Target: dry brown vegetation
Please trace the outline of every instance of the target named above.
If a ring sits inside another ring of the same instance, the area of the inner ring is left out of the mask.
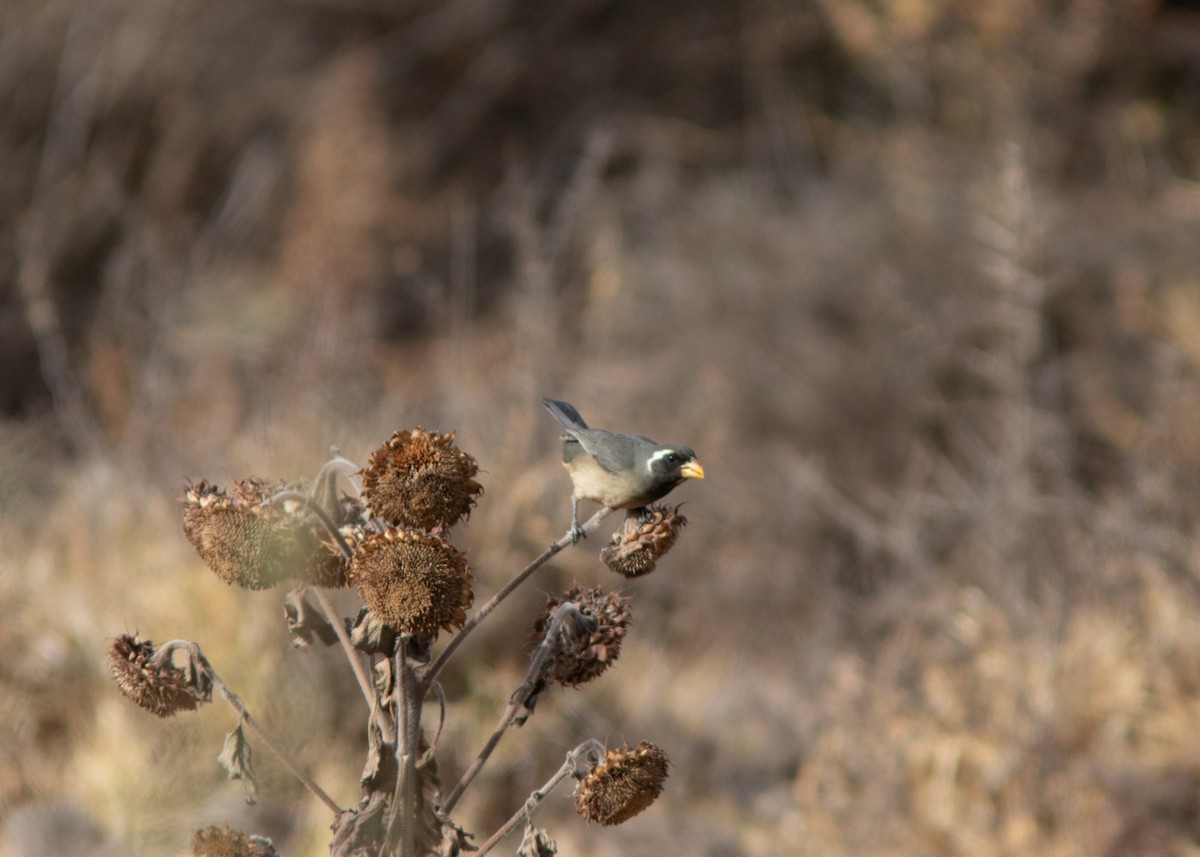
[[[7,854],[179,854],[209,824],[271,834],[285,855],[323,854],[329,840],[322,808],[262,757],[262,803],[247,809],[212,761],[228,719],[205,713],[165,725],[125,704],[104,678],[104,641],[121,632],[193,638],[322,782],[352,800],[361,756],[361,702],[329,653],[288,649],[276,594],[231,590],[203,570],[180,532],[177,498],[185,476],[307,475],[332,442],[358,461],[398,427],[452,430],[479,461],[486,497],[464,537],[480,592],[493,588],[566,527],[570,495],[541,395],[568,397],[595,424],[693,445],[709,477],[678,492],[692,526],[656,575],[627,584],[640,600],[635,631],[605,683],[557,694],[493,761],[458,820],[491,828],[547,777],[580,731],[617,743],[651,734],[673,760],[667,791],[653,808],[619,829],[584,828],[565,799],[547,807],[562,854],[1193,855],[1200,846],[1200,554],[1200,10],[1163,0],[702,2],[430,0],[10,0],[0,5],[0,602],[0,811]],[[446,677],[459,716],[448,725],[446,767],[462,771],[528,662],[528,624],[549,591],[613,580],[593,542],[570,552],[471,646],[471,670]]]

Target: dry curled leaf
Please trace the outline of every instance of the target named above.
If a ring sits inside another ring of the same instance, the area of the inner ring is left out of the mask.
[[[244,734],[243,727],[240,723],[233,730],[226,734],[222,750],[218,757],[218,762],[226,771],[230,779],[241,780],[245,791],[245,799],[248,804],[256,804],[258,797],[257,781],[252,762],[252,750]]]

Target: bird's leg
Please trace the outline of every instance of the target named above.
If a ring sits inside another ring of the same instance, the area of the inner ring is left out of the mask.
[[[579,497],[573,497],[572,504],[572,521],[570,533],[572,544],[577,544],[580,539],[586,537],[586,534],[580,525],[578,519],[578,507]]]

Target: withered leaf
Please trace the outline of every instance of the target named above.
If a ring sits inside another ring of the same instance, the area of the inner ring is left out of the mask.
[[[258,787],[252,763],[252,750],[244,734],[243,727],[240,722],[232,731],[226,734],[222,751],[218,757],[218,762],[227,772],[230,779],[237,779],[243,781],[246,803],[255,804],[258,798]]]
[[[358,614],[349,630],[351,642],[355,648],[368,654],[379,654],[390,656],[395,650],[396,632],[363,607]]]
[[[338,639],[333,627],[308,600],[305,588],[291,590],[284,598],[284,613],[293,647],[304,648],[312,643],[314,637],[326,646],[332,645]]]
[[[555,842],[544,829],[534,827],[527,823],[522,841],[517,850],[518,857],[550,857],[557,854],[557,847]]]

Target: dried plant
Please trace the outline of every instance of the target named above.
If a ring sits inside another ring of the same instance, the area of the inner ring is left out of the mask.
[[[601,553],[601,558],[613,570],[629,578],[645,575],[654,570],[657,562],[676,542],[679,532],[688,520],[678,512],[679,507],[671,508],[665,505],[655,504],[629,511],[621,528]]]
[[[473,480],[479,469],[473,458],[454,446],[454,433],[441,434],[418,428],[397,432],[371,456],[369,466],[362,472],[362,495],[374,514],[389,521],[408,526],[430,529],[449,527],[468,514],[483,487]]]
[[[549,597],[545,613],[534,626],[534,641],[541,646],[550,636],[549,632],[561,607],[570,605],[569,619],[563,622],[557,640],[551,640],[551,653],[545,676],[547,681],[569,686],[576,686],[599,677],[619,656],[622,641],[630,620],[631,609],[626,598],[615,592],[605,595],[599,586],[590,590],[574,587],[560,598]]]
[[[127,634],[111,642],[107,660],[119,689],[137,705],[162,718],[197,709],[218,691],[239,716],[218,758],[232,779],[242,780],[248,802],[258,797],[248,731],[287,767],[333,814],[330,854],[338,857],[455,855],[469,850],[484,854],[524,822],[521,855],[555,854],[554,840],[530,822],[535,807],[566,777],[577,779],[576,804],[582,817],[606,825],[621,823],[647,808],[661,792],[667,764],[665,753],[647,742],[609,752],[592,738],[572,749],[555,775],[478,848],[451,815],[511,725],[525,723],[550,685],[574,686],[596,679],[617,660],[631,615],[629,595],[578,586],[550,600],[534,626],[534,649],[525,679],[511,696],[489,739],[457,783],[444,795],[436,758],[441,726],[430,740],[421,721],[426,700],[448,703],[438,678],[460,644],[504,599],[560,551],[574,543],[569,532],[549,546],[471,615],[475,583],[466,556],[451,543],[448,529],[468,514],[481,492],[475,459],[454,446],[454,435],[415,430],[396,432],[362,470],[336,453],[309,486],[257,479],[242,480],[228,493],[203,480],[184,487],[183,531],[205,564],[226,583],[248,589],[292,586],[283,598],[288,629],[296,646],[339,643],[366,702],[369,747],[357,803],[348,810],[321,788],[268,735],[214,670],[195,642],[173,641],[160,646]],[[628,577],[648,573],[676,539],[685,519],[667,506],[632,511],[601,557]],[[194,855],[276,855],[270,840],[211,826],[194,834]],[[338,615],[324,588],[353,585],[364,605],[352,619]],[[600,509],[583,528],[594,533],[611,509]],[[435,657],[433,645],[441,632],[454,632]],[[345,477],[354,494],[338,495],[337,478]]]
[[[580,816],[604,825],[620,824],[645,810],[661,793],[667,773],[668,761],[664,751],[648,742],[642,741],[635,747],[610,750],[602,761],[591,769],[578,786],[576,794],[576,806]]]
[[[211,826],[195,832],[192,839],[192,852],[195,857],[278,857],[278,853],[271,842],[263,837],[251,836],[232,830],[227,826],[221,828]]]

